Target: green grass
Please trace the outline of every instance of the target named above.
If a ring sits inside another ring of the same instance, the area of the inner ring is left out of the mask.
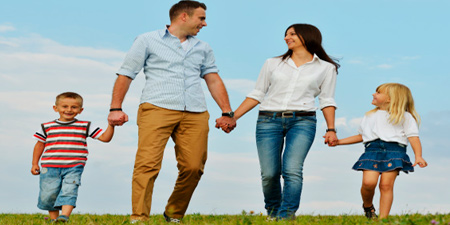
[[[384,220],[369,220],[361,215],[342,215],[338,216],[320,215],[299,215],[295,220],[291,221],[266,222],[266,217],[259,215],[252,215],[244,212],[240,215],[210,215],[192,214],[188,215],[183,219],[182,224],[189,224],[210,225],[214,224],[227,225],[248,225],[271,224],[275,225],[280,224],[297,224],[301,225],[312,224],[326,225],[331,224],[395,224],[407,225],[420,224],[429,224],[450,225],[450,214],[416,214],[394,215]],[[69,224],[78,224],[82,225],[97,224],[113,225],[126,224],[130,224],[129,215],[109,215],[73,214],[70,218]],[[46,214],[0,214],[0,225],[39,224],[50,224]],[[167,224],[162,215],[152,215],[149,221],[137,224]]]

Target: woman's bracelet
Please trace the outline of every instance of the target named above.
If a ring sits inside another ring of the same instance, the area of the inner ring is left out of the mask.
[[[116,111],[122,111],[122,108],[111,108],[109,111],[111,112]]]

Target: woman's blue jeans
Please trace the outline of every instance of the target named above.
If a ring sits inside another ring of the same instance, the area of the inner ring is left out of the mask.
[[[256,137],[258,153],[260,163],[265,206],[269,216],[281,218],[293,218],[299,206],[303,180],[303,163],[314,140],[316,129],[316,116],[294,116],[289,118],[285,118],[272,116],[265,116],[259,115],[256,130]],[[284,181],[283,187],[281,184],[281,175]]]

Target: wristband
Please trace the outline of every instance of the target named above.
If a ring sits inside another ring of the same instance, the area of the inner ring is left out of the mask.
[[[111,112],[116,111],[122,111],[122,108],[111,108],[109,111]]]
[[[336,129],[332,128],[333,129],[326,129],[326,132],[330,132],[329,131],[337,133]]]

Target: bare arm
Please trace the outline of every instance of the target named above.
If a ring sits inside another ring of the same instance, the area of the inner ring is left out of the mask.
[[[132,81],[132,79],[126,76],[122,75],[118,75],[113,90],[112,98],[111,103],[111,108],[121,108],[122,106],[123,101],[127,92]],[[113,125],[113,126],[117,125],[120,126],[127,122],[128,120],[128,115],[121,111],[112,111],[111,113],[110,111],[108,118],[109,124]]]
[[[210,73],[204,76],[204,78],[208,88],[213,98],[218,105],[221,109],[223,113],[232,111],[230,105],[227,91],[223,82],[219,75],[216,73]],[[226,116],[222,116],[216,120],[216,123],[223,125],[227,124],[227,125],[230,129],[228,132],[224,130],[225,132],[229,133],[235,126],[236,128],[236,122],[234,118],[231,118]]]
[[[322,109],[322,112],[327,125],[328,130],[329,129],[335,129],[335,112],[336,108],[332,106],[330,106]],[[334,146],[338,140],[336,134],[336,132],[331,131],[327,132],[326,131],[325,137],[324,135],[325,141],[324,143],[329,145],[330,146]]]
[[[208,88],[213,98],[220,108],[221,108],[222,112],[230,112],[231,110],[227,91],[223,82],[219,75],[216,73],[210,73],[204,76],[204,78]]]
[[[114,126],[111,125],[109,123],[108,126],[104,133],[97,139],[103,142],[110,142],[114,134]]]
[[[414,136],[416,137],[409,137],[408,140],[409,141],[414,152],[415,158],[415,162],[413,166],[419,165],[422,168],[427,166],[427,162],[422,158],[422,148],[420,140],[418,136]]]
[[[39,141],[36,142],[33,153],[32,164],[31,172],[33,175],[37,175],[40,174],[40,170],[39,163],[40,158],[44,150],[44,143]]]
[[[339,139],[337,142],[337,145],[347,145],[352,144],[359,143],[363,141],[362,137],[363,136],[359,134],[357,135],[351,136],[343,139]]]
[[[260,103],[260,102],[252,98],[246,98],[236,110],[235,113],[235,119],[237,120],[249,111],[253,109],[254,107]]]

